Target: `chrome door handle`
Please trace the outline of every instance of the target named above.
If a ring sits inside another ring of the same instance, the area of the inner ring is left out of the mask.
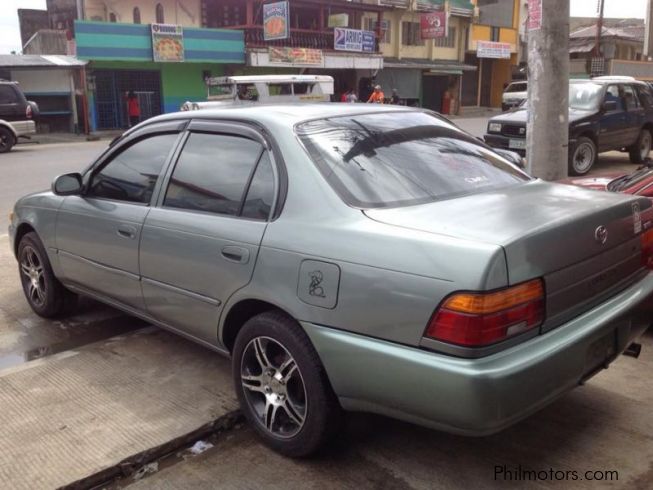
[[[222,257],[229,261],[244,264],[248,263],[250,254],[248,249],[243,247],[235,246],[226,246],[222,248]]]
[[[136,228],[132,226],[124,225],[120,225],[117,230],[117,234],[123,238],[134,239],[136,235]]]

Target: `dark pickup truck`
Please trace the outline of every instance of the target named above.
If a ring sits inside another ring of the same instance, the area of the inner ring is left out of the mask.
[[[596,160],[598,153],[613,150],[628,152],[632,163],[641,163],[647,158],[653,144],[653,92],[649,85],[627,77],[600,77],[589,80],[571,80],[569,87],[569,174],[574,175],[583,175],[589,172]],[[526,103],[515,109],[490,119],[484,139],[487,144],[496,148],[507,149],[525,156],[526,148],[527,114]]]

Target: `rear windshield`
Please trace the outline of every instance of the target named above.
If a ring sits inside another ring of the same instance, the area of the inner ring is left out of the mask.
[[[508,187],[529,180],[529,176],[471,136],[430,113],[412,112],[390,112],[315,120],[298,125],[296,131],[303,144],[325,178],[348,204],[362,208],[403,206],[417,204],[469,194]]]
[[[508,86],[505,91],[506,93],[517,92],[523,92],[527,91],[527,84],[525,83],[513,83]]]

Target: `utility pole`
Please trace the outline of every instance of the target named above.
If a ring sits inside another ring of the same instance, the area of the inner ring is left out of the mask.
[[[601,51],[600,47],[603,24],[604,14],[604,8],[605,0],[598,0],[598,16],[596,28],[596,37],[595,48],[594,53],[597,58],[601,57]]]
[[[568,172],[568,91],[569,69],[569,19],[570,11],[569,0],[529,0],[528,39],[528,102],[527,147],[527,169],[531,175],[547,180],[557,180],[566,177]]]

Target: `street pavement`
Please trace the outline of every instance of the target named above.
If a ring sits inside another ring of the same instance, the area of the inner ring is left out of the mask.
[[[73,317],[57,321],[41,320],[30,311],[20,289],[16,263],[7,246],[6,215],[18,196],[47,187],[56,174],[84,169],[106,146],[108,141],[62,145],[20,145],[8,155],[0,155],[0,418],[0,488],[49,488],[79,482],[77,489],[101,482],[100,488],[174,489],[181,488],[424,488],[568,488],[649,488],[653,475],[653,334],[643,337],[644,350],[639,360],[621,356],[610,368],[532,417],[497,435],[484,438],[458,437],[377,416],[350,414],[345,429],[325,451],[313,460],[295,461],[282,458],[259,444],[250,428],[237,422],[228,361],[205,349],[98,303],[86,299]],[[581,480],[570,483],[550,477],[543,481],[518,481],[515,475],[519,469],[579,472]],[[620,153],[603,156],[597,170],[634,169]],[[618,471],[618,480],[598,483],[585,479],[584,471]],[[198,437],[214,446],[196,456],[190,448]],[[456,123],[474,132],[486,122],[460,119]]]

